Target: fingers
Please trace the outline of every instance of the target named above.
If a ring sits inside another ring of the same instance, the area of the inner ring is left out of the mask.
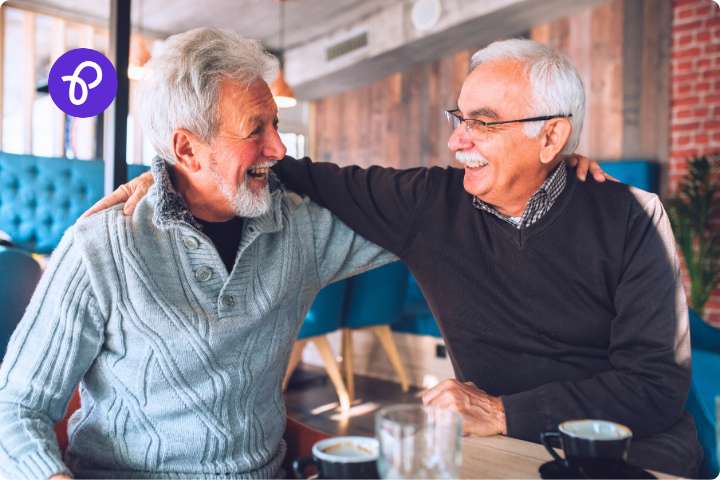
[[[585,181],[587,176],[588,171],[591,162],[588,158],[581,156],[577,156],[577,167],[576,172],[577,176],[581,181]]]
[[[143,183],[138,186],[130,197],[126,202],[123,211],[124,215],[129,216],[133,214],[136,207],[142,198],[146,195],[149,188],[147,184]]]
[[[112,193],[96,203],[79,218],[84,218],[121,203],[125,202],[129,196],[129,193],[126,189],[126,185],[122,185]]]
[[[111,205],[106,202],[106,198],[103,198],[94,204],[91,208],[81,215],[80,219],[90,216],[101,211],[110,207]]]
[[[456,384],[460,383],[453,379],[448,379],[430,388],[423,394],[422,398],[424,405],[428,405],[433,404],[437,397],[445,391],[451,388]]]

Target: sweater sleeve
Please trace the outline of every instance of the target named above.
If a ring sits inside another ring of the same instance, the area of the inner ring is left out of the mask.
[[[572,419],[593,418],[610,420],[629,426],[635,438],[642,438],[662,432],[677,422],[682,413],[691,381],[691,363],[688,312],[679,262],[669,221],[658,197],[637,194],[630,210],[621,276],[614,297],[616,315],[612,321],[608,354],[612,369],[585,380],[547,384],[533,390],[501,397],[505,408],[508,436],[537,442],[541,432],[556,430],[559,423]]]
[[[405,248],[417,214],[419,205],[426,189],[428,169],[423,168],[400,170],[375,166],[365,169],[354,166],[341,168],[337,165],[330,163],[314,163],[308,158],[297,160],[287,157],[272,168],[289,190],[307,196],[320,206],[328,209],[350,228],[372,242],[400,256]]]
[[[375,268],[387,263],[397,260],[396,256],[383,248],[367,240],[353,231],[328,210],[320,207],[309,200],[308,205],[314,236],[317,271],[321,288],[331,283],[356,274]]]
[[[53,428],[64,416],[75,389],[97,355],[103,342],[104,322],[101,317],[82,258],[73,242],[74,228],[70,228],[53,254],[50,265],[44,274],[21,321],[12,336],[0,372],[0,473],[5,478],[47,478],[56,474],[72,475],[63,463]]]

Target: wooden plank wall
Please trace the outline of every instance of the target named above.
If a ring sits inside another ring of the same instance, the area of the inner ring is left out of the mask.
[[[669,70],[670,0],[616,0],[549,23],[537,26],[529,32],[532,39],[546,43],[568,55],[578,70],[586,86],[587,105],[583,131],[578,152],[596,160],[646,159],[666,162],[668,158],[669,134]],[[455,105],[468,70],[470,51],[463,52],[407,70],[353,90],[319,100],[315,105],[314,153],[316,161],[330,161],[343,165],[354,164],[365,166],[376,164],[401,168],[453,164],[453,155],[446,147],[450,132],[442,111]]]
[[[550,45],[568,55],[580,74],[586,87],[587,103],[583,132],[578,151],[598,160],[645,159],[667,162],[669,143],[669,41],[671,13],[671,0],[617,0],[531,29],[531,39]]]
[[[469,67],[469,51],[463,51],[454,55],[401,72],[353,90],[315,101],[315,161],[329,161],[342,165],[356,164],[364,167],[375,164],[398,168],[406,168],[418,166],[450,165],[454,158],[446,145],[451,132],[444,115],[444,110],[454,108]]]

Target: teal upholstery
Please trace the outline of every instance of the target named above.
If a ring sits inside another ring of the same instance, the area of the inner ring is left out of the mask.
[[[405,295],[405,302],[402,314],[402,320],[391,327],[393,331],[423,335],[428,335],[441,338],[442,336],[438,326],[416,280],[409,272],[408,274],[407,289]]]
[[[693,416],[698,434],[698,439],[703,448],[704,454],[703,460],[699,469],[699,478],[704,479],[717,479],[720,469],[718,458],[718,450],[716,432],[716,424],[711,417],[710,413],[701,399],[694,381],[692,382],[685,406],[685,410]]]
[[[312,304],[298,335],[298,339],[302,339],[330,333],[339,329],[344,311],[346,299],[348,280],[341,280],[341,281],[333,283],[320,290]]]
[[[342,327],[347,328],[359,328],[380,325],[391,325],[401,321],[407,287],[409,271],[402,261],[397,261],[363,273],[350,279],[348,301]]]
[[[628,160],[630,161],[610,162],[602,162],[601,166],[604,171],[617,179],[621,182],[652,193],[658,193],[659,189],[659,166],[657,163],[641,160]]]
[[[0,152],[0,229],[12,237],[14,244],[25,250],[38,253],[49,254],[57,245],[66,229],[75,223],[79,216],[103,196],[104,180],[104,162],[100,160],[88,161],[19,155]],[[127,178],[131,179],[147,170],[147,166],[129,165]]]
[[[699,317],[694,311],[690,310],[690,329],[692,353],[693,380],[697,387],[699,396],[703,404],[711,412],[711,416],[716,422],[714,398],[720,394],[720,330],[708,324]]]
[[[2,315],[0,315],[0,362],[5,355],[8,342],[17,325],[20,321],[29,303],[36,286],[41,276],[41,269],[39,265],[30,254],[17,248],[0,246],[0,305],[2,305]]]

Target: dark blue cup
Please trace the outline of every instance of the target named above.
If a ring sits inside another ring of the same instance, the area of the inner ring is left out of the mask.
[[[576,420],[560,423],[557,432],[546,432],[541,434],[541,442],[556,461],[566,468],[578,473],[580,477],[599,479],[616,477],[626,460],[632,436],[631,430],[627,427],[613,422],[600,420]],[[560,457],[549,442],[550,438],[558,437],[566,458]]]

